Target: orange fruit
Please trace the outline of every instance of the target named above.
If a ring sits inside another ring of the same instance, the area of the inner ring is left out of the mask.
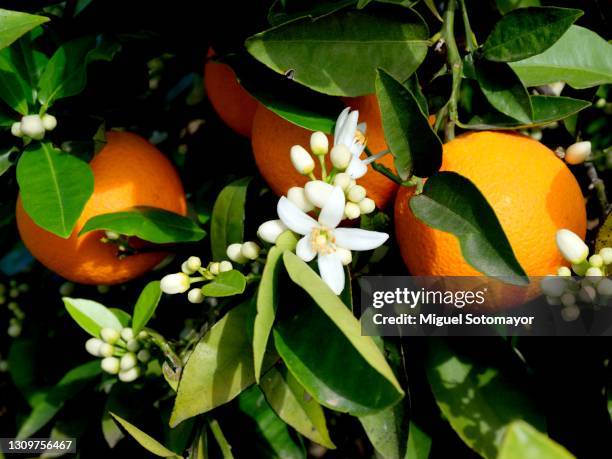
[[[257,109],[253,123],[252,139],[252,146],[256,163],[261,174],[268,184],[277,195],[284,195],[291,187],[304,185],[309,179],[301,175],[293,168],[290,158],[290,148],[294,145],[300,145],[308,149],[312,132],[296,125],[280,117],[260,104]],[[374,153],[387,149],[382,128],[379,106],[374,95],[370,95],[344,100],[353,108],[359,110],[359,121],[367,123],[366,135],[368,148]],[[397,189],[397,185],[393,181],[370,168],[367,174],[358,180],[358,183],[366,188],[368,196],[376,202],[377,207],[384,208],[392,199]],[[387,155],[376,161],[393,170],[393,159],[392,155]],[[314,175],[320,178],[320,168],[317,160]],[[327,154],[328,171],[332,167]],[[333,144],[330,136],[330,145]]]
[[[229,126],[232,130],[241,135],[246,137],[250,137],[252,128],[253,120],[258,103],[238,82],[235,73],[229,65],[208,59],[205,65],[204,74],[204,84],[207,95],[215,111],[225,124]],[[208,52],[208,58],[214,56],[214,51],[211,47]]]
[[[170,161],[158,150],[142,137],[126,132],[108,132],[106,145],[92,160],[90,164],[94,174],[94,191],[77,222],[70,238],[64,239],[37,226],[24,210],[20,198],[17,203],[16,216],[18,229],[24,243],[33,256],[49,269],[69,280],[85,284],[107,285],[125,282],[141,275],[152,269],[167,256],[163,251],[132,254],[120,259],[116,244],[100,242],[104,232],[96,231],[78,236],[79,231],[89,219],[97,215],[121,211],[136,206],[148,206],[160,208],[183,215],[187,212],[185,195],[179,176]]]
[[[561,228],[569,229],[584,238],[586,231],[586,212],[584,200],[579,186],[575,178],[563,162],[547,147],[528,137],[513,133],[499,132],[474,132],[463,135],[444,145],[442,170],[456,172],[470,179],[483,194],[494,210],[507,236],[519,262],[529,276],[542,276],[557,272],[558,267],[566,264],[556,247],[555,234]],[[397,195],[395,206],[395,221],[396,235],[404,261],[413,276],[478,276],[482,275],[463,259],[457,238],[452,234],[430,228],[415,217],[407,203],[415,189],[401,188]]]

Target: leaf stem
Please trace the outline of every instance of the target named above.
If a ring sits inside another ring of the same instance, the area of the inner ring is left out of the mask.
[[[145,329],[151,338],[153,342],[163,353],[168,360],[173,366],[174,372],[180,374],[181,369],[183,364],[181,359],[177,355],[174,351],[171,346],[162,335],[153,330],[149,328]]]
[[[458,119],[458,101],[460,90],[462,67],[461,57],[457,46],[454,34],[454,25],[456,5],[456,0],[449,0],[448,5],[444,14],[444,24],[442,29],[442,33],[447,47],[447,58],[448,64],[451,70],[452,78],[452,86],[450,98],[448,102],[449,108],[449,117],[450,119],[445,128],[445,136],[447,141],[452,140],[455,136],[455,125]]]

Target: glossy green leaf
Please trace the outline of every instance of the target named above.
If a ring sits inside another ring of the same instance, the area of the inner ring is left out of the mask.
[[[30,30],[44,23],[49,21],[49,17],[34,15],[23,12],[0,9],[0,49],[8,46]]]
[[[552,46],[583,13],[579,10],[566,8],[548,7],[529,7],[514,10],[505,15],[495,26],[483,46],[483,54],[486,59],[498,62],[509,62],[521,60],[541,53]]]
[[[508,117],[500,113],[496,113],[492,111],[485,113],[481,116],[477,115],[471,118],[465,126],[471,129],[513,129],[544,125],[556,121],[561,120],[573,115],[590,106],[590,102],[582,100],[565,97],[535,95],[530,97],[533,110],[533,118],[531,122],[526,124]]]
[[[37,432],[49,422],[60,410],[66,401],[73,397],[85,387],[92,379],[101,374],[101,368],[98,360],[94,360],[74,368],[66,373],[55,386],[48,390],[44,396],[37,402],[32,411],[23,422],[20,427],[17,436],[18,439],[24,439],[29,437]]]
[[[222,260],[227,258],[226,253],[227,248],[231,243],[243,242],[244,229],[245,207],[247,188],[251,180],[250,176],[235,181],[226,186],[219,194],[215,202],[213,209],[211,225],[211,246],[214,260]]]
[[[276,27],[250,37],[246,42],[247,49],[253,56],[278,73],[283,73],[292,70],[295,81],[322,93],[334,95],[357,96],[374,92],[376,68],[383,68],[399,80],[405,80],[412,74],[424,59],[428,48],[428,30],[422,19],[410,10],[389,5],[377,5],[377,8],[336,12],[316,19],[302,18]]]
[[[0,177],[12,167],[13,163],[10,159],[11,159],[11,154],[14,152],[11,150],[4,153],[0,154]]]
[[[45,107],[49,107],[55,100],[79,94],[85,88],[87,76],[87,67],[89,63],[98,60],[111,61],[119,48],[118,44],[98,39],[92,36],[86,36],[63,44],[51,57],[40,78],[38,96],[39,100]]]
[[[430,227],[451,233],[458,238],[464,259],[476,269],[486,275],[502,277],[505,281],[523,286],[527,281],[525,272],[519,263],[493,209],[479,190],[470,180],[454,172],[441,172],[426,181],[422,194],[411,197],[409,205],[417,217]]]
[[[204,285],[201,289],[202,293],[206,296],[215,297],[224,297],[236,295],[243,293],[246,287],[246,279],[242,273],[236,270],[230,270],[232,271],[222,272],[217,275],[213,281]]]
[[[17,180],[19,184],[22,203],[25,210],[37,225],[63,238],[69,237],[75,224],[93,191],[93,174],[89,165],[80,159],[55,149],[51,144],[46,143],[35,143],[28,147],[17,163]]]
[[[150,207],[135,207],[128,210],[94,216],[87,221],[79,233],[81,235],[92,231],[103,230],[113,231],[121,235],[134,236],[146,241],[158,244],[163,244],[200,241],[205,235],[205,231],[195,222],[190,218],[162,209]]]
[[[100,337],[100,332],[102,328],[112,328],[119,331],[123,328],[118,318],[107,308],[101,304],[90,300],[64,297],[63,300],[66,309],[70,315],[81,328],[91,335],[98,338]]]
[[[540,0],[494,0],[499,10],[503,15],[515,9],[536,6],[541,6]]]
[[[231,446],[227,440],[217,420],[213,419],[209,421],[209,427],[221,451],[223,459],[233,459],[234,457],[231,450],[232,450]]]
[[[134,308],[132,327],[134,334],[138,334],[147,324],[154,313],[160,301],[161,295],[160,281],[150,281],[145,287],[141,293]]]
[[[394,406],[376,413],[359,417],[359,420],[363,427],[370,441],[377,452],[380,456],[386,459],[414,459],[407,454],[408,420],[404,411],[404,407],[399,403]]]
[[[564,448],[552,440],[546,435],[538,431],[528,424],[522,421],[514,421],[508,428],[501,446],[497,459],[576,459],[573,455]]]
[[[132,318],[131,318],[130,314],[129,314],[123,310],[118,308],[108,308],[115,316],[119,321],[121,323],[122,327],[128,327],[130,323]]]
[[[379,68],[376,79],[376,94],[380,107],[383,127],[386,141],[395,159],[395,166],[401,178],[406,181],[413,173],[420,177],[428,177],[434,173],[440,168],[442,161],[442,145],[440,140],[429,124],[427,117],[427,112],[423,112],[416,98],[408,89],[383,70]]]
[[[412,420],[409,424],[409,433],[407,451],[407,459],[428,459],[432,445],[432,441],[431,437],[418,427]]]
[[[285,422],[307,438],[329,449],[336,448],[329,436],[325,416],[321,405],[313,400],[290,372],[277,370],[274,366],[263,377],[260,383],[261,388],[265,395],[266,399],[277,415]]]
[[[145,449],[156,456],[161,457],[166,457],[175,458],[179,457],[177,454],[167,448],[159,442],[129,422],[115,414],[111,412],[110,414],[116,422],[122,426],[130,436],[140,444]]]
[[[115,384],[112,387],[105,402],[103,412],[100,423],[103,436],[106,442],[110,448],[114,448],[125,436],[121,429],[113,419],[109,412],[117,413],[123,417],[129,416],[129,409],[123,398],[128,398],[128,392],[125,385]],[[129,392],[129,396],[133,395]]]
[[[427,7],[436,18],[441,21],[443,20],[441,16],[436,7],[434,0],[425,0],[424,2]]]
[[[22,115],[27,115],[29,112],[29,105],[32,101],[32,89],[27,81],[23,79],[15,61],[15,54],[18,52],[12,48],[5,48],[0,51],[0,98],[9,106],[14,110]]]
[[[280,235],[276,242],[276,245],[270,249],[267,256],[257,294],[256,307],[257,305],[257,312],[255,317],[253,335],[253,348],[255,375],[257,381],[259,382],[261,374],[261,369],[268,344],[269,337],[272,329],[278,305],[279,287],[278,283],[280,273],[283,268],[282,257],[284,250],[293,250],[297,243],[297,239],[292,231],[287,231]]]
[[[268,20],[270,24],[274,26],[299,18],[307,16],[314,18],[329,14],[351,5],[355,4],[356,0],[295,0],[288,2],[284,0],[275,0],[268,13]]]
[[[501,341],[490,341],[486,352],[479,351],[478,360],[457,353],[442,339],[429,340],[429,354],[426,360],[427,376],[437,403],[444,416],[463,441],[478,453],[488,459],[496,459],[503,434],[513,421],[524,420],[539,428],[544,428],[544,421],[528,394],[529,382],[525,373],[521,370],[510,371],[519,365],[514,356]]]
[[[292,281],[304,290],[333,322],[365,360],[382,376],[396,388],[398,395],[403,396],[404,393],[399,384],[389,365],[371,337],[362,336],[359,322],[346,307],[343,303],[311,268],[295,254],[289,251],[284,251],[283,258],[285,267]]]
[[[20,337],[11,341],[8,353],[7,360],[9,367],[9,375],[14,385],[28,402],[32,407],[37,396],[36,378],[37,348],[37,342],[31,338]]]
[[[575,88],[580,89],[612,83],[612,44],[607,41],[592,31],[582,27],[573,25],[552,47],[540,54],[526,59],[511,63],[511,66],[526,86],[535,86],[562,81]]]
[[[255,422],[256,432],[262,439],[266,446],[263,446],[258,442],[256,446],[258,451],[265,457],[269,457],[305,459],[306,454],[303,448],[292,436],[287,425],[272,409],[264,397],[261,389],[254,385],[241,394],[239,400],[239,404],[240,410],[250,417]]]
[[[184,368],[170,422],[173,427],[187,419],[210,410],[231,400],[255,381],[253,365],[253,355],[250,335],[252,327],[252,317],[254,305],[249,301],[230,311],[208,331],[195,348]],[[273,358],[263,364],[266,369],[273,363]]]
[[[483,61],[477,61],[475,67],[477,80],[483,93],[491,105],[500,112],[527,125],[531,122],[533,116],[530,96],[521,81],[507,63],[499,63],[482,60]]]

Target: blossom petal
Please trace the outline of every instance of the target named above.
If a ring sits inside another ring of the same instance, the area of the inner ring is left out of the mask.
[[[340,258],[336,253],[330,253],[332,254],[318,255],[318,265],[321,278],[332,290],[337,296],[344,290],[345,276],[344,270]]]
[[[312,247],[310,239],[310,235],[306,235],[299,240],[296,247],[296,253],[300,258],[306,262],[310,262],[315,258],[316,254]]]
[[[378,232],[355,228],[337,228],[334,232],[337,246],[350,250],[358,251],[371,250],[383,245],[390,236],[386,233]]]
[[[351,160],[348,167],[345,172],[353,179],[358,179],[362,177],[367,173],[368,169],[367,167],[361,160],[354,156]]]
[[[351,145],[350,150],[351,154],[356,158],[359,159],[365,148],[365,144],[356,141]]]
[[[336,121],[334,133],[334,145],[336,145],[339,138],[342,131],[343,126],[347,118],[348,114],[350,110],[350,107],[346,107],[340,114],[337,119]]]
[[[336,185],[333,190],[322,209],[318,219],[319,223],[329,228],[336,228],[342,219],[344,214],[345,202],[345,196],[343,190]]]
[[[317,226],[317,222],[311,217],[305,213],[285,197],[284,196],[280,198],[277,207],[277,212],[280,219],[288,228],[297,233],[303,235],[310,233],[313,228]]]
[[[367,124],[364,120],[364,122],[362,122],[357,125],[357,129],[363,133],[364,135],[366,132],[367,128]]]
[[[350,148],[354,140],[357,127],[359,112],[355,110],[350,112],[339,134],[339,138],[337,144],[343,144]]]

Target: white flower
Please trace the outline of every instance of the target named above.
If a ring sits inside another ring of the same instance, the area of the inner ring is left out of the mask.
[[[103,341],[97,338],[91,338],[86,341],[85,346],[86,349],[88,353],[96,357],[100,357],[102,356],[100,352],[100,347],[104,344]]]
[[[372,213],[375,209],[376,205],[374,201],[371,199],[366,197],[358,203],[361,214],[367,214]]]
[[[120,362],[120,367],[121,371],[126,371],[136,366],[138,362],[136,356],[133,352],[128,352],[121,357]]]
[[[363,123],[358,125],[358,121],[359,111],[351,111],[348,107],[341,112],[337,119],[334,134],[334,146],[343,145],[347,147],[351,153],[352,157],[348,166],[346,172],[351,178],[356,179],[361,178],[367,171],[367,165],[359,159],[365,148],[365,137],[366,125]]]
[[[351,152],[347,146],[342,144],[338,144],[333,147],[330,154],[330,158],[333,166],[339,170],[345,170],[349,165],[353,157]]]
[[[264,241],[269,243],[274,244],[278,238],[287,228],[281,220],[270,220],[260,225],[257,231],[257,235]]]
[[[189,276],[182,272],[180,273],[170,274],[163,277],[161,281],[161,291],[167,294],[171,294],[184,293],[189,289],[191,284]]]
[[[307,182],[304,188],[306,197],[308,201],[315,205],[316,207],[321,208],[323,207],[332,193],[334,187],[330,184],[320,180],[313,180],[308,182]]]
[[[320,213],[317,221],[302,211],[285,197],[281,197],[277,206],[278,216],[289,229],[303,236],[297,243],[296,254],[307,263],[317,257],[319,270],[321,277],[334,293],[340,294],[344,287],[345,277],[342,265],[347,259],[346,253],[338,249],[362,251],[375,249],[384,243],[388,238],[388,234],[355,228],[337,228],[344,214],[345,202],[344,193],[340,187],[335,187]]]
[[[357,185],[351,187],[348,191],[347,196],[349,200],[355,203],[358,203],[362,201],[366,196],[366,190],[363,186]]]
[[[574,264],[580,264],[587,258],[589,251],[587,245],[583,242],[581,238],[571,231],[566,229],[562,229],[556,232],[556,242],[559,250],[564,258],[568,261]]]
[[[137,366],[126,371],[123,371],[119,372],[118,376],[120,381],[125,382],[131,382],[137,379],[140,375],[140,370]]]

